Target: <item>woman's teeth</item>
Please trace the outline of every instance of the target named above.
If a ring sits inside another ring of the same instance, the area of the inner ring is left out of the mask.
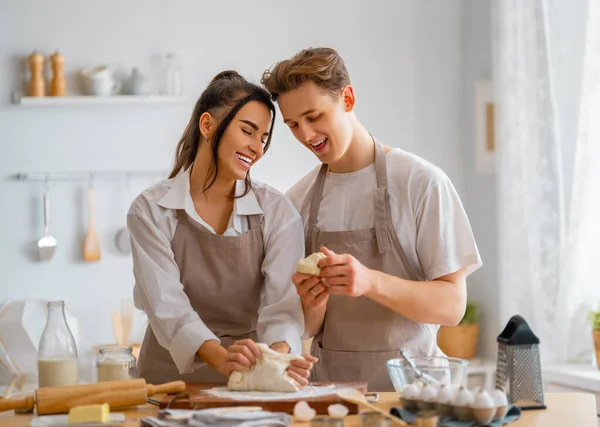
[[[236,157],[245,165],[243,166],[250,167],[251,163],[252,163],[252,159],[246,156],[239,153],[236,153]]]

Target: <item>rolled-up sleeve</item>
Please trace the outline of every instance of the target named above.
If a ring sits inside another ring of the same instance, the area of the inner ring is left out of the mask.
[[[180,281],[180,273],[173,254],[169,238],[155,223],[151,216],[133,208],[127,216],[127,223],[131,241],[135,282],[134,291],[135,305],[146,313],[153,331],[160,345],[168,350],[180,373],[188,373],[205,364],[195,355],[204,342],[208,340],[220,341],[203,322],[196,311],[192,307]]]
[[[290,347],[292,353],[301,355],[302,349],[301,337],[304,330],[304,320],[301,301],[291,280],[298,260],[304,256],[304,232],[302,219],[295,209],[287,200],[282,198],[281,202],[265,219],[263,227],[265,238],[265,255],[262,265],[262,271],[265,277],[263,299],[258,319],[257,330],[259,340],[268,345],[278,342],[286,342]]]

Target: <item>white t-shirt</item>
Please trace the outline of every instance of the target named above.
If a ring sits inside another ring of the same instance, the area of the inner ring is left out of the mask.
[[[466,267],[467,275],[480,267],[482,262],[467,215],[453,185],[445,173],[435,165],[411,153],[398,149],[392,149],[386,154],[387,184],[390,200],[392,220],[396,234],[412,264],[421,266],[423,278],[432,280]],[[324,185],[317,223],[317,227],[323,231],[347,231],[375,227],[374,201],[376,185],[375,164],[351,173],[338,173],[328,172]],[[306,234],[314,185],[321,165],[319,165],[291,188],[286,194],[303,217]]]

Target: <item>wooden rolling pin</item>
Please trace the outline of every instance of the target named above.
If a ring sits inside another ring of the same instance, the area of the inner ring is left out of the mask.
[[[167,394],[184,392],[186,387],[184,382],[178,381],[157,385],[146,384],[145,379],[134,379],[136,380],[113,381],[72,386],[46,387],[37,389],[34,396],[29,396],[17,398],[0,399],[0,412],[9,410],[24,411],[30,411],[37,407],[37,415],[68,413],[70,408],[78,405],[99,404],[108,403],[111,408],[120,408],[145,404],[148,397],[163,393]]]

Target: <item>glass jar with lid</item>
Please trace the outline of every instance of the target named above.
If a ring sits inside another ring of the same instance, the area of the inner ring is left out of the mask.
[[[96,357],[95,362],[97,373],[97,382],[111,381],[115,381],[132,379],[137,377],[136,363],[136,359],[132,352],[132,346],[125,346],[112,345],[108,346],[104,346],[99,349],[100,354]]]

